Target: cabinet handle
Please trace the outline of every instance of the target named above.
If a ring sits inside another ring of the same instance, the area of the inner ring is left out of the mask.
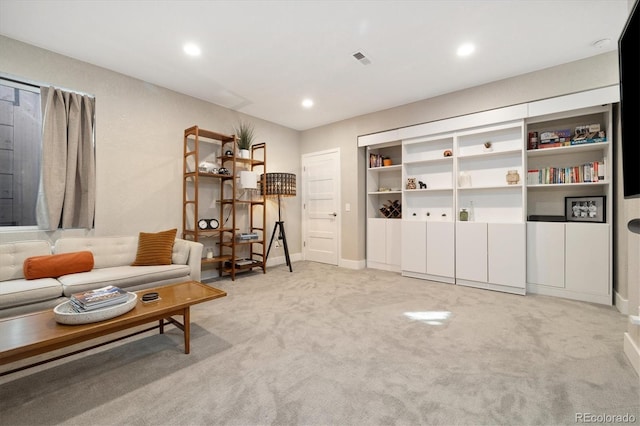
[[[336,217],[337,215],[337,213],[335,212],[331,213],[328,214],[331,216],[332,216]]]

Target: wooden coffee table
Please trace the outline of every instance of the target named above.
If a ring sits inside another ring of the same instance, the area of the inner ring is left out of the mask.
[[[190,353],[190,306],[207,301],[226,296],[226,292],[195,281],[190,281],[137,291],[139,301],[132,310],[118,317],[95,323],[76,325],[65,325],[57,323],[54,317],[53,309],[35,313],[0,320],[0,365],[3,365],[120,331],[152,322],[158,321],[157,325],[128,335],[50,359],[0,373],[4,375],[100,346],[157,328],[163,333],[165,324],[174,324],[184,332],[184,354]],[[142,293],[157,292],[161,300],[147,303],[141,301]],[[183,323],[178,322],[172,316],[183,316]]]

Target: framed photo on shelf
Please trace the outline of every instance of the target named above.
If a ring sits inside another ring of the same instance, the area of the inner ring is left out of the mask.
[[[587,222],[604,223],[606,219],[606,196],[587,196],[585,197],[565,197],[565,220],[568,222]]]

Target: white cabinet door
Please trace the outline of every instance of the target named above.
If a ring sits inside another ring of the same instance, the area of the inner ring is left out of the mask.
[[[584,293],[600,295],[610,295],[609,270],[609,224],[581,223],[566,223],[566,276],[565,281],[567,290]]]
[[[401,240],[402,234],[401,219],[385,219],[386,223],[386,253],[385,255],[387,264],[399,267],[401,262],[402,256]]]
[[[452,278],[455,276],[455,259],[454,230],[455,226],[453,222],[426,222],[426,233],[427,237],[426,246],[426,270],[427,274]]]
[[[526,231],[525,224],[515,223],[506,224],[490,223],[488,226],[488,282],[511,287],[526,290]]]
[[[487,223],[463,222],[456,222],[456,279],[467,280],[481,282],[487,282],[487,249]]]
[[[565,223],[537,222],[528,222],[527,227],[527,282],[533,284],[549,286],[560,288],[564,288],[565,264]]]
[[[427,248],[427,226],[425,221],[418,221],[402,220],[402,256],[401,267],[402,271],[425,274],[427,270],[427,256],[426,252]]]
[[[369,262],[386,263],[386,219],[370,218],[367,223],[367,261]]]

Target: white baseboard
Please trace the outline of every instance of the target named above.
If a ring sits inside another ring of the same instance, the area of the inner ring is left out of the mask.
[[[628,305],[628,299],[625,299],[620,296],[618,292],[614,292],[615,300],[615,306],[619,312],[623,314],[623,315],[627,315],[629,314]]]
[[[365,269],[366,265],[366,261],[364,260],[356,260],[340,259],[339,262],[338,266],[341,267],[349,269],[358,270]]]
[[[376,269],[381,270],[400,273],[401,272],[400,267],[400,265],[392,265],[384,263],[376,262],[368,260],[367,262],[366,260],[366,268]]]
[[[278,256],[276,257],[272,256],[267,259],[266,267],[276,266],[282,264],[286,264],[286,258],[283,254],[282,256]],[[301,253],[297,253],[291,254],[290,252],[290,259],[292,263],[303,260],[302,259],[302,255]]]
[[[624,352],[634,368],[637,374],[640,376],[640,349],[631,338],[630,334],[627,331],[624,335]]]
[[[611,306],[613,303],[613,297],[610,295],[598,295],[572,291],[557,287],[527,283],[527,293],[539,294],[549,296],[558,297],[605,305]]]

